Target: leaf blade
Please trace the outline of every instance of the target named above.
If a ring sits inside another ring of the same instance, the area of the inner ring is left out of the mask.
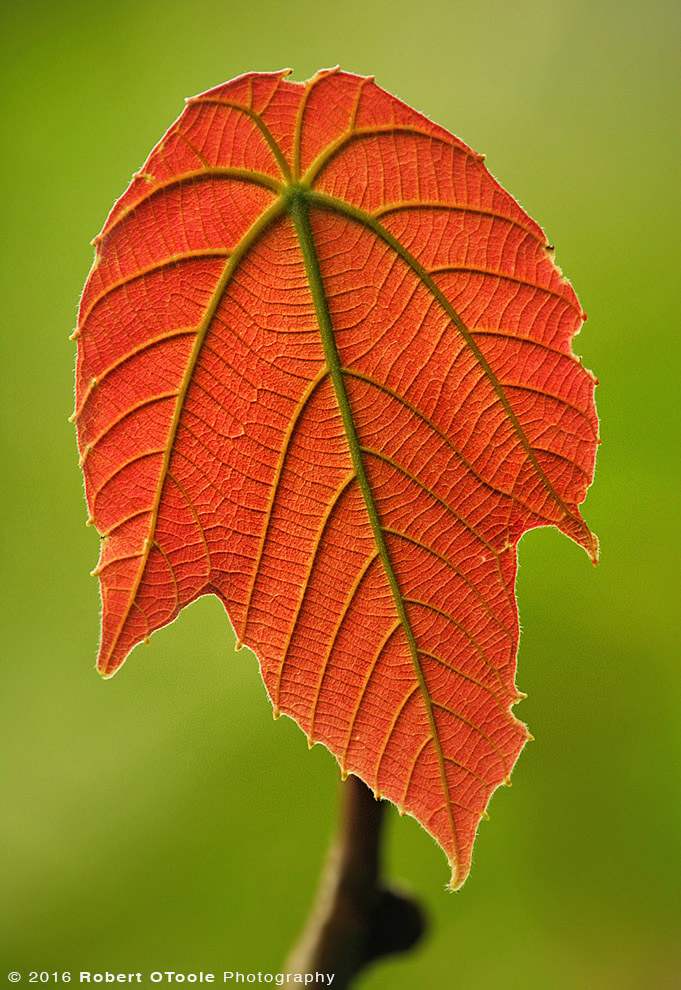
[[[455,887],[467,877],[474,833],[495,788],[506,781],[529,733],[513,714],[518,624],[514,593],[517,541],[532,526],[555,524],[595,556],[597,546],[578,512],[593,474],[597,432],[591,377],[572,354],[571,342],[584,316],[575,294],[555,267],[543,232],[485,170],[480,155],[364,78],[329,69],[303,85],[286,81],[286,73],[250,74],[193,99],[116,205],[97,241],[97,256],[80,304],[76,416],[90,515],[104,537],[99,570],[104,609],[99,668],[111,675],[135,645],[201,594],[216,593],[227,607],[239,641],[254,648],[275,710],[294,716],[310,739],[327,745],[341,765],[420,820],[446,850]]]

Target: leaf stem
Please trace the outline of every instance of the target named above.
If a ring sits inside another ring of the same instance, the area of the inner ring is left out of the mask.
[[[352,775],[341,786],[341,822],[338,836],[331,846],[315,903],[299,941],[286,962],[285,971],[289,973],[322,972],[334,975],[333,986],[338,990],[350,987],[355,977],[370,963],[384,956],[408,951],[418,943],[425,931],[425,921],[422,909],[410,896],[383,883],[380,877],[380,846],[385,807],[383,802],[375,800],[371,790],[358,778]]]

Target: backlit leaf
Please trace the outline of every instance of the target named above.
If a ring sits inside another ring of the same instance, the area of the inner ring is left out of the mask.
[[[468,873],[474,835],[493,791],[508,778],[529,733],[513,714],[518,623],[514,591],[517,540],[532,526],[554,525],[596,557],[597,545],[578,512],[593,474],[597,437],[593,378],[572,354],[571,343],[584,317],[574,292],[556,267],[542,231],[462,142],[363,77],[331,69],[304,84],[287,81],[287,72],[247,74],[191,100],[114,207],[96,243],[96,257],[80,304],[75,415],[90,517],[103,538],[98,572],[104,606],[98,669],[111,676],[133,648],[199,596],[213,592],[224,602],[238,637],[256,653],[275,712],[293,716],[312,742],[324,742],[342,766],[419,820],[445,849],[457,887]]]

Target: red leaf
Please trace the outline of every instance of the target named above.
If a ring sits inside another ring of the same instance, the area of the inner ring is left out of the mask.
[[[518,623],[514,592],[517,540],[530,527],[553,524],[596,557],[597,545],[577,510],[592,479],[597,439],[593,378],[573,355],[570,344],[584,317],[574,292],[556,267],[542,231],[463,143],[366,79],[331,69],[302,84],[286,81],[287,72],[244,75],[191,100],[114,207],[100,236],[79,313],[76,414],[89,510],[103,540],[99,564],[103,609],[99,670],[112,675],[132,648],[202,594],[215,593],[224,602],[240,641],[254,649],[276,712],[293,716],[313,742],[324,742],[341,764],[420,821],[439,841],[451,862],[453,887],[467,876],[475,831],[494,789],[507,779],[529,734],[512,714]]]

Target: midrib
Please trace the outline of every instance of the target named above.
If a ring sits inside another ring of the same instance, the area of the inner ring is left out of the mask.
[[[347,439],[353,466],[364,501],[374,539],[394,601],[397,614],[408,644],[412,663],[423,701],[437,757],[450,822],[453,844],[457,842],[443,755],[431,702],[420,661],[418,648],[406,609],[404,600],[386,542],[385,535],[367,473],[344,379],[343,372],[309,219],[306,190],[290,188],[287,190],[291,215],[294,222],[310,286],[326,360]]]

